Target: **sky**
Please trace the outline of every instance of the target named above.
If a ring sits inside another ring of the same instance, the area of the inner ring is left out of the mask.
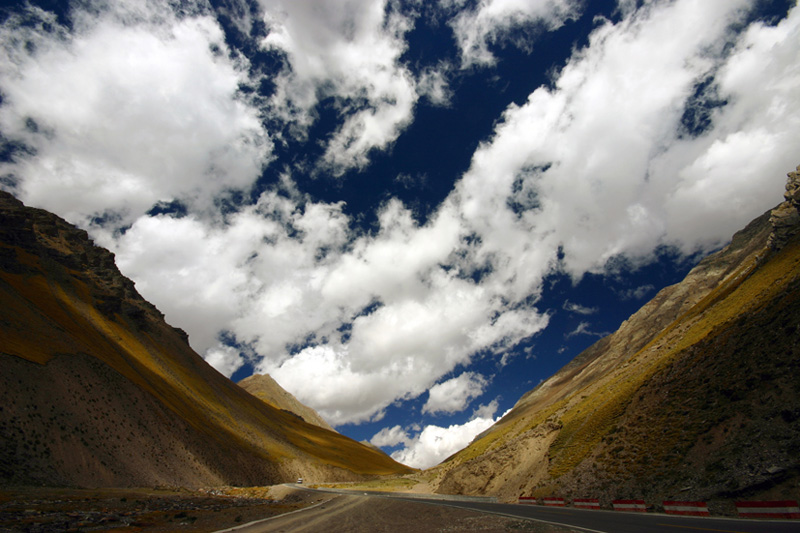
[[[404,464],[431,467],[463,447],[510,409],[520,397],[609,332],[667,285],[679,281],[700,258],[724,245],[736,230],[782,200],[786,174],[800,164],[800,7],[786,0],[187,0],[37,0],[0,6],[0,187],[32,206],[48,209],[88,231],[96,243],[114,251],[118,267],[173,325],[188,332],[192,348],[233,381],[265,372],[347,436],[378,445]]]

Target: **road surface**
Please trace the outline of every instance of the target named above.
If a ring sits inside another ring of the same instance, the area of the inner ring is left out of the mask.
[[[650,513],[632,513],[512,504],[501,504],[482,501],[455,501],[417,497],[400,494],[374,493],[325,490],[326,500],[319,504],[300,511],[229,530],[236,533],[315,532],[358,532],[477,531],[506,531],[522,520],[526,521],[525,530],[547,532],[631,533],[800,533],[800,521],[684,517]],[[459,510],[483,513],[487,519],[491,517],[509,519],[505,521],[482,520],[474,513],[458,513]]]

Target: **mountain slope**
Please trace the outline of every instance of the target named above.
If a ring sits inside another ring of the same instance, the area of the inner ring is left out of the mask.
[[[284,389],[268,374],[255,374],[238,382],[239,386],[258,398],[276,408],[285,410],[295,414],[307,422],[331,431],[335,431],[316,411],[300,402],[291,394]]]
[[[111,253],[93,245],[86,234],[46,211],[28,208],[6,193],[0,192],[0,437],[0,482],[94,486],[214,485],[219,484],[262,485],[304,477],[310,479],[356,479],[364,476],[406,472],[410,469],[342,435],[303,422],[298,417],[262,402],[219,374],[189,347],[185,333],[166,324],[161,313],[137,294],[132,282],[119,274]]]
[[[728,247],[702,261],[681,283],[666,288],[611,335],[597,342],[548,380],[521,398],[512,411],[466,448],[436,468],[440,492],[495,494],[510,501],[521,495],[557,495],[569,497],[599,497],[607,503],[612,498],[704,499],[778,495],[797,497],[800,474],[800,380],[800,240],[799,235],[800,177],[793,171],[787,184],[786,202],[752,222],[735,236]]]

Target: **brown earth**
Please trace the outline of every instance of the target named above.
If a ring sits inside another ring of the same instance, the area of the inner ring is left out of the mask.
[[[319,497],[309,492],[292,491],[288,493],[268,487],[243,489],[221,488],[204,491],[192,491],[167,489],[65,489],[23,487],[3,490],[0,494],[0,533],[52,533],[68,531],[116,531],[160,533],[177,532],[189,533],[215,531],[303,508],[318,501]]]
[[[52,533],[68,531],[129,532],[156,533],[180,532],[191,533],[212,532],[240,526],[271,517],[278,517],[251,528],[238,529],[240,533],[252,531],[280,531],[333,533],[412,532],[482,531],[488,533],[503,533],[511,531],[527,531],[539,533],[568,533],[574,530],[537,522],[518,520],[458,509],[390,499],[332,495],[291,489],[283,486],[272,487],[222,488],[198,492],[149,489],[69,489],[17,488],[0,491],[0,533]],[[310,509],[283,517],[279,516],[306,508]]]

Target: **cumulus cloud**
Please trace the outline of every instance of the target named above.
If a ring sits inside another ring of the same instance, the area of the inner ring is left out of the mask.
[[[272,99],[274,111],[285,120],[293,122],[304,131],[315,119],[314,108],[321,99],[335,98],[337,110],[343,121],[327,144],[323,160],[329,171],[339,174],[353,167],[362,168],[367,164],[370,150],[387,148],[410,121],[418,97],[414,77],[398,60],[405,49],[404,35],[411,27],[412,22],[383,0],[260,0],[269,33],[261,43],[262,48],[284,52],[291,67],[275,80],[277,90]],[[435,98],[443,98],[443,85],[427,77],[428,93]]]
[[[417,92],[422,97],[426,97],[433,105],[445,106],[449,105],[453,94],[448,82],[447,77],[450,70],[449,64],[445,63],[440,63],[436,68],[430,67],[424,69],[420,76],[417,86]]]
[[[482,375],[471,372],[466,372],[458,376],[433,386],[429,390],[429,397],[422,409],[422,413],[437,413],[441,412],[450,413],[459,412],[465,409],[471,400],[480,396],[488,382]]]
[[[229,346],[216,346],[206,351],[204,358],[208,363],[216,368],[220,372],[226,375],[230,376],[244,364],[245,360],[242,356],[241,352],[237,349]]]
[[[798,8],[776,28],[754,25],[738,40],[733,54],[727,53],[732,25],[740,21],[748,2],[719,0],[700,4],[686,1],[649,3],[617,24],[605,22],[591,34],[588,46],[576,53],[554,81],[554,87],[536,89],[523,106],[509,106],[492,139],[479,148],[456,193],[465,216],[485,241],[484,251],[499,257],[510,251],[509,264],[526,266],[533,279],[513,278],[528,283],[542,275],[542,262],[561,253],[560,267],[574,276],[603,269],[610,259],[623,254],[635,260],[649,257],[659,243],[675,244],[686,252],[720,245],[741,225],[779,201],[783,174],[792,165],[798,132],[795,113],[783,113],[780,121],[775,110],[800,109],[796,81]],[[716,75],[722,96],[732,101],[715,112],[712,129],[697,135],[682,135],[682,115],[700,82]],[[536,258],[517,243],[535,243]],[[752,52],[764,59],[758,63],[746,60]],[[746,79],[759,79],[765,90],[758,89]],[[735,76],[740,68],[755,77]]]
[[[518,342],[543,328],[548,319],[530,306],[522,307],[515,299],[498,297],[497,289],[462,276],[452,265],[454,251],[460,247],[461,224],[444,214],[420,228],[412,219],[408,210],[393,201],[381,212],[381,230],[375,235],[363,235],[348,246],[347,251],[331,259],[329,268],[319,271],[309,309],[298,303],[298,309],[328,317],[337,317],[327,330],[317,325],[315,344],[288,358],[285,351],[268,350],[264,342],[275,346],[275,336],[253,331],[252,342],[265,356],[258,370],[270,373],[286,388],[336,424],[372,420],[396,399],[416,398],[459,364],[467,365],[479,350],[501,355]],[[477,377],[452,383],[470,386],[474,393]],[[333,335],[345,325],[348,332],[346,339]],[[298,316],[294,324],[308,326],[311,322]],[[287,329],[277,335],[286,340],[285,331],[300,331]],[[237,327],[237,334],[244,339],[243,331]],[[247,320],[259,320],[250,315]]]
[[[123,227],[158,202],[178,199],[199,209],[211,208],[214,198],[228,190],[246,188],[259,176],[272,148],[269,136],[262,130],[257,111],[238,95],[238,85],[247,77],[241,65],[230,58],[221,30],[212,18],[202,15],[178,17],[167,9],[138,12],[126,3],[119,3],[116,10],[88,14],[76,9],[73,32],[59,26],[53,15],[31,7],[25,16],[12,15],[1,29],[0,74],[3,105],[0,109],[0,129],[6,137],[23,144],[36,157],[19,157],[11,168],[4,169],[16,177],[16,193],[27,202],[53,210],[72,221],[84,223],[96,216]]]
[[[402,443],[409,443],[410,441],[408,434],[404,431],[400,425],[389,428],[389,427],[382,429],[370,439],[370,443],[379,447],[392,447]]]
[[[348,239],[347,219],[341,212],[341,204],[311,204],[302,210],[290,199],[273,191],[262,194],[257,203],[229,216],[225,222],[211,223],[191,215],[181,218],[167,216],[141,217],[122,235],[104,238],[104,243],[116,252],[118,267],[136,280],[138,289],[145,298],[155,301],[171,323],[180,324],[188,331],[194,348],[203,353],[217,345],[220,332],[229,332],[244,342],[252,343],[257,352],[285,358],[286,345],[302,341],[310,331],[335,327],[330,322],[340,320],[334,306],[320,306],[319,283],[337,251]],[[330,258],[322,257],[322,249],[330,250]]]
[[[403,448],[391,454],[392,458],[399,462],[415,468],[425,469],[434,466],[453,454],[467,446],[476,436],[490,427],[502,417],[494,418],[498,403],[494,401],[487,406],[482,406],[478,415],[463,424],[456,424],[445,427],[433,425],[428,425],[415,436],[410,437],[398,427],[389,429],[385,428],[373,437],[373,445],[375,440],[391,442],[393,436],[395,444],[404,443]]]
[[[496,58],[489,48],[493,45],[503,45],[509,42],[520,47],[531,48],[531,36],[535,34],[537,29],[549,31],[557,29],[568,19],[576,16],[579,11],[580,3],[573,0],[480,0],[472,9],[461,11],[450,23],[461,53],[462,67],[493,64]]]

